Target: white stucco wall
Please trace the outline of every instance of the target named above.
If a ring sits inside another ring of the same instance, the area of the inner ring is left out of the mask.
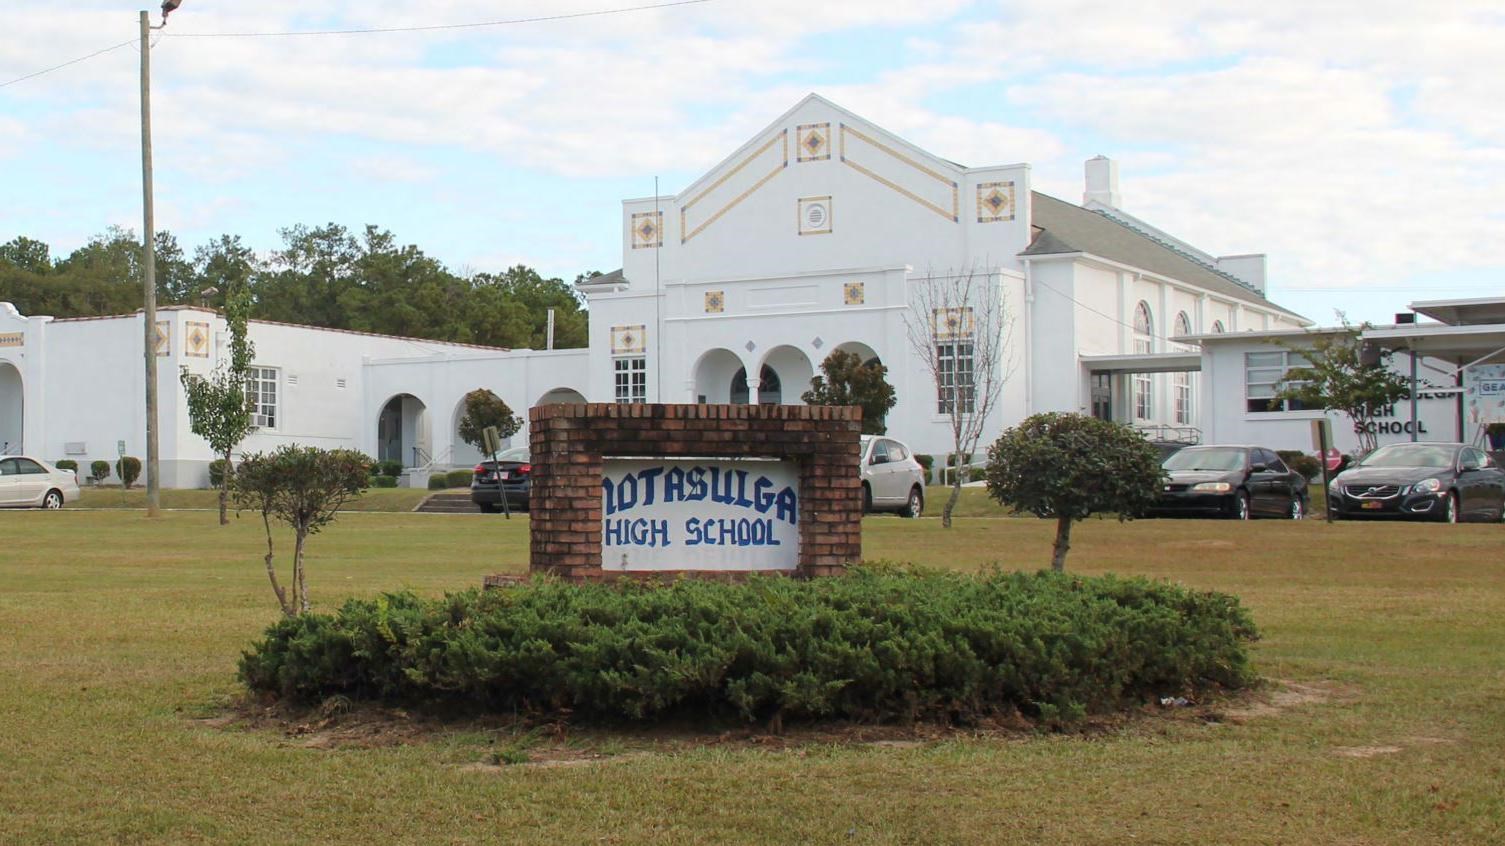
[[[1311,453],[1311,421],[1325,416],[1329,419],[1336,447],[1346,453],[1355,451],[1357,444],[1351,421],[1344,415],[1316,410],[1251,412],[1246,395],[1245,353],[1283,351],[1283,347],[1266,339],[1233,339],[1203,342],[1201,388],[1204,397],[1203,443],[1253,444],[1275,449],[1293,449]],[[1417,439],[1451,441],[1457,438],[1457,397],[1422,392],[1418,401],[1418,418],[1424,430]],[[1404,430],[1410,421],[1409,403],[1403,400],[1394,410],[1394,414],[1379,421],[1386,427],[1399,430],[1377,434],[1380,445],[1411,440],[1410,435]],[[1403,353],[1395,356],[1392,366],[1403,375],[1409,374],[1409,362]]]

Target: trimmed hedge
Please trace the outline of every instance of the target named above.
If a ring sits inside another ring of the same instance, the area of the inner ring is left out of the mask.
[[[60,470],[70,471],[77,475],[78,465],[76,460],[68,459],[61,459],[54,463],[54,467]]]
[[[965,721],[1014,711],[1053,722],[1140,704],[1155,696],[1249,685],[1254,679],[1245,645],[1258,634],[1236,597],[1143,580],[1044,573],[967,576],[880,566],[855,568],[845,577],[806,581],[756,576],[739,585],[688,579],[661,586],[634,582],[576,585],[545,579],[483,592],[472,590],[432,600],[401,593],[348,602],[334,615],[308,614],[275,623],[240,661],[240,676],[251,689],[311,703],[335,695],[394,703],[451,703],[494,709],[568,713],[579,718],[644,720],[672,716],[835,718],[863,721],[934,719]]]
[[[398,479],[394,476],[379,475],[370,477],[371,488],[396,488],[398,485]]]
[[[400,476],[404,468],[402,462],[388,459],[376,462],[374,465],[376,475],[385,476],[396,477]]]
[[[461,469],[459,470],[452,470],[445,474],[445,480],[447,487],[451,488],[470,487],[474,474],[473,470],[467,469]]]
[[[139,477],[142,470],[142,463],[139,458],[132,456],[123,456],[115,464],[115,471],[126,489],[130,489]]]
[[[1309,481],[1320,477],[1322,470],[1322,461],[1317,457],[1310,455],[1298,450],[1280,450],[1276,453],[1291,469],[1301,474]]]

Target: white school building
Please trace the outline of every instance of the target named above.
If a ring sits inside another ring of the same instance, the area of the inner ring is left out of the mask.
[[[456,435],[464,393],[488,387],[519,412],[545,402],[798,403],[825,356],[840,348],[884,363],[899,402],[886,419],[888,432],[924,454],[951,451],[945,403],[966,400],[964,392],[938,391],[925,360],[910,342],[905,320],[936,318],[914,313],[914,292],[930,280],[971,273],[1004,307],[1001,354],[1009,374],[982,445],[1028,414],[1049,410],[1089,413],[1152,429],[1159,437],[1263,443],[1274,448],[1306,448],[1304,411],[1251,411],[1272,364],[1249,354],[1282,350],[1278,342],[1301,335],[1309,321],[1267,300],[1264,255],[1213,256],[1124,211],[1115,163],[1101,156],[1088,161],[1080,203],[1034,192],[1027,163],[967,167],[937,157],[812,94],[678,194],[625,201],[621,210],[622,268],[579,285],[590,311],[589,347],[578,350],[505,350],[252,320],[258,429],[241,447],[247,453],[289,443],[352,448],[406,465],[415,484],[431,469],[468,466],[480,457]],[[145,454],[143,316],[64,319],[26,315],[0,303],[0,450],[79,462]],[[179,371],[207,373],[228,354],[224,321],[211,310],[172,306],[159,311],[154,343],[160,391],[162,484],[183,487],[207,485],[208,446],[190,431]],[[973,368],[973,339],[962,333],[943,338],[933,351],[963,385]],[[1429,425],[1441,431],[1456,424],[1456,415]]]

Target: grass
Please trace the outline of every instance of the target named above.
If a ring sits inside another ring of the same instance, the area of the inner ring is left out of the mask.
[[[533,740],[465,730],[395,747],[314,749],[280,732],[204,723],[238,693],[234,660],[276,613],[259,556],[259,524],[247,518],[218,529],[211,514],[173,511],[153,522],[134,511],[0,512],[0,726],[0,839],[7,843],[383,843],[387,842],[875,844],[1026,843],[1505,843],[1505,682],[1500,649],[1505,640],[1505,527],[1197,521],[1086,521],[1075,533],[1069,568],[1157,576],[1242,595],[1266,634],[1255,655],[1266,676],[1319,686],[1330,696],[1237,724],[1175,719],[1142,721],[1106,735],[954,736],[905,747],[816,743],[791,748],[707,742],[664,747],[623,732],[604,760],[554,768],[520,764]],[[473,586],[486,573],[524,569],[528,521],[395,513],[351,513],[311,542],[311,585],[317,605],[404,587],[428,593]],[[948,533],[935,521],[874,517],[864,522],[866,556],[970,571],[991,562],[1029,570],[1048,561],[1052,525],[1032,519],[962,519]]]
[[[400,488],[385,489],[373,487],[348,507],[353,511],[410,512],[431,494],[441,492],[418,489]],[[146,491],[139,487],[128,490],[117,487],[90,488],[84,487],[76,507],[90,509],[146,509]],[[218,491],[210,489],[163,489],[160,493],[163,509],[188,510],[218,510]]]

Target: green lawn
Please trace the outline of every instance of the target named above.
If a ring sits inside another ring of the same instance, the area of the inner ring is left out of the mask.
[[[238,653],[276,614],[263,569],[258,522],[247,517],[221,530],[207,512],[172,512],[153,522],[134,511],[0,512],[0,843],[654,843],[863,844],[1064,843],[1505,843],[1505,527],[1196,521],[1088,521],[1076,531],[1071,568],[1155,576],[1241,594],[1266,633],[1255,654],[1265,675],[1311,686],[1311,701],[1238,720],[1153,719],[1102,735],[950,736],[913,745],[720,743],[715,736],[666,746],[632,733],[588,739],[615,756],[571,766],[486,766],[497,738],[472,728],[389,748],[310,748],[305,739],[269,729],[223,728],[206,721],[238,692],[233,670]],[[486,573],[526,567],[526,518],[352,512],[311,542],[311,586],[319,605],[399,587],[429,593],[472,586]],[[866,556],[968,570],[992,563],[1030,570],[1048,560],[1051,525],[1032,519],[963,519],[948,533],[936,521],[874,517],[864,522]]]
[[[410,512],[436,491],[402,488],[385,489],[375,488],[369,490],[359,499],[349,506],[350,510]],[[81,488],[81,497],[75,507],[93,509],[144,509],[146,505],[146,492],[140,487],[127,490],[117,487],[89,488]],[[216,490],[194,489],[165,489],[160,492],[163,509],[218,509],[218,494]]]

